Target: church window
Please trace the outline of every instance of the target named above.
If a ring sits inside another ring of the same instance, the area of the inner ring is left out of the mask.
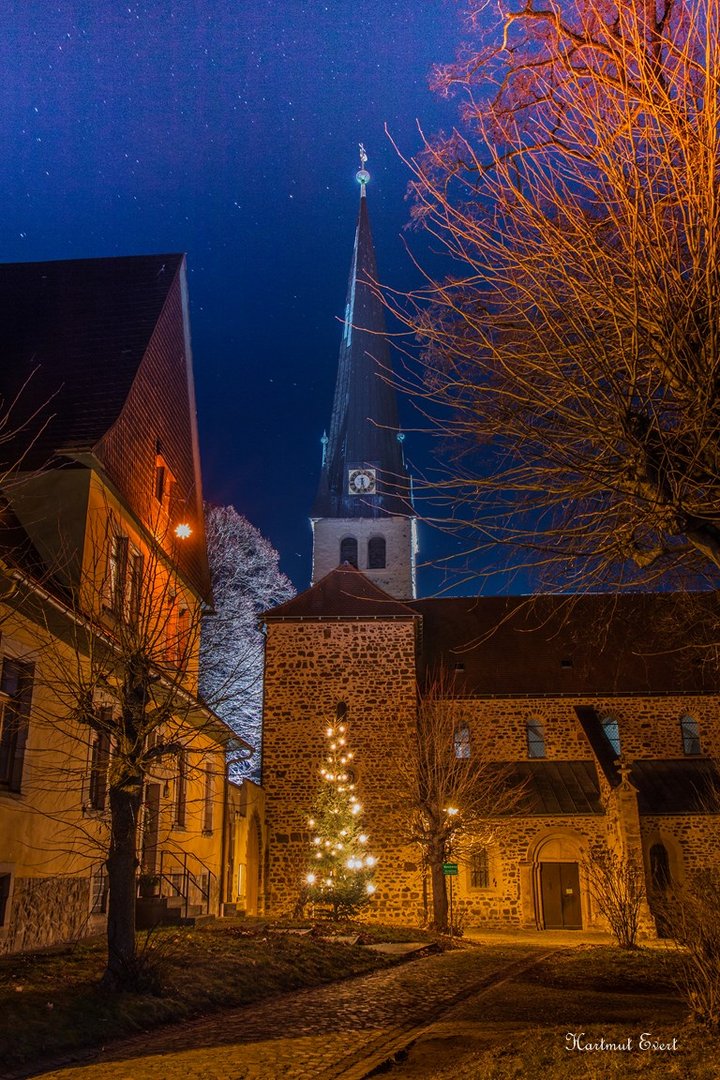
[[[380,536],[375,536],[370,539],[368,543],[368,561],[367,563],[368,569],[384,569],[386,566],[386,542],[384,537]]]
[[[683,752],[687,755],[697,755],[701,753],[701,747],[698,722],[693,718],[689,716],[684,716],[681,721],[681,728],[683,744]]]
[[[488,888],[490,884],[490,872],[488,852],[486,848],[482,848],[475,852],[471,855],[469,867],[470,887],[474,889]]]
[[[358,564],[358,542],[356,538],[352,537],[346,537],[342,539],[340,546],[340,564],[347,563],[357,568]]]
[[[545,744],[544,727],[542,723],[538,721],[527,721],[526,730],[528,753],[529,758],[541,758],[545,757]]]
[[[659,892],[663,892],[668,889],[671,883],[671,878],[668,854],[667,850],[663,844],[659,842],[652,845],[649,852],[650,860],[651,880],[653,889]]]
[[[456,727],[454,733],[454,751],[456,759],[468,759],[471,755],[470,732],[468,726],[463,723]]]
[[[603,732],[606,738],[613,750],[615,754],[620,755],[621,751],[621,745],[618,722],[615,717],[609,715],[603,717],[601,721]]]

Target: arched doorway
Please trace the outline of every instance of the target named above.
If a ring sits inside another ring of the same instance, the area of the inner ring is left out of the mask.
[[[550,930],[575,930],[583,928],[583,895],[580,870],[581,850],[579,840],[571,835],[556,835],[545,838],[537,845],[534,856],[534,886],[536,919],[539,928]]]

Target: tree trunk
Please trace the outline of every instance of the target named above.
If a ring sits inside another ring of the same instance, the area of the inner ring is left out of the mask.
[[[109,793],[111,820],[111,831],[107,867],[109,891],[107,933],[108,951],[107,966],[102,981],[109,989],[120,989],[131,986],[134,974],[135,946],[135,904],[137,859],[136,848],[137,826],[141,802],[141,788],[130,789],[111,787]]]
[[[445,932],[448,928],[448,902],[445,876],[443,872],[444,844],[433,844],[430,849],[429,856],[432,889],[433,915],[432,925],[437,931]]]

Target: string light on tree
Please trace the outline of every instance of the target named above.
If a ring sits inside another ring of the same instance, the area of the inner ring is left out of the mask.
[[[339,703],[336,722],[326,728],[327,749],[325,759],[319,771],[321,784],[308,825],[311,830],[311,867],[303,878],[303,901],[329,906],[334,919],[354,915],[370,901],[376,889],[371,879],[378,859],[367,851],[369,836],[363,829],[361,822],[362,806],[356,794],[353,774],[349,770],[353,755],[347,747],[347,731],[344,721],[346,710],[344,703]]]

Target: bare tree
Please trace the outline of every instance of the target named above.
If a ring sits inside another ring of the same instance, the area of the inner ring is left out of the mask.
[[[522,795],[522,788],[512,781],[511,767],[491,759],[487,734],[469,727],[461,703],[453,694],[452,675],[440,668],[419,692],[416,735],[399,765],[401,778],[401,802],[404,808],[408,839],[419,845],[430,875],[433,907],[432,925],[443,932],[448,926],[448,900],[443,863],[454,857],[466,857],[489,843],[502,831],[502,818],[517,807]]]
[[[604,915],[619,946],[626,949],[636,949],[642,904],[645,899],[645,872],[641,863],[606,847],[592,849],[583,865],[590,892],[600,912]]]
[[[592,0],[511,5],[502,1],[499,22],[488,30],[489,6],[471,5],[470,42],[456,62],[436,72],[439,89],[462,94],[462,130],[426,142],[424,152],[410,162],[414,221],[441,244],[452,265],[449,274],[406,298],[386,292],[387,301],[423,347],[420,373],[408,370],[403,384],[419,399],[436,436],[455,450],[451,467],[425,485],[458,527],[470,527],[475,548],[501,542],[522,547],[532,563],[561,569],[578,584],[652,582],[677,575],[716,578],[720,560],[720,209],[717,180],[720,163],[720,0],[609,3]]]
[[[33,700],[34,750],[28,757],[25,807],[54,821],[52,847],[77,859],[104,864],[108,882],[107,931],[108,955],[104,983],[112,989],[133,987],[136,976],[135,906],[138,870],[157,873],[147,839],[151,809],[144,804],[148,783],[175,788],[175,814],[183,813],[182,827],[200,836],[209,827],[200,807],[194,827],[185,821],[188,785],[194,782],[198,802],[219,801],[224,773],[224,747],[232,734],[198,695],[199,641],[203,605],[178,570],[177,541],[159,528],[130,534],[105,503],[90,511],[89,557],[85,559],[76,589],[38,590],[36,582],[26,576],[13,600],[22,618],[34,624],[37,691]],[[81,809],[77,795],[86,792]]]

